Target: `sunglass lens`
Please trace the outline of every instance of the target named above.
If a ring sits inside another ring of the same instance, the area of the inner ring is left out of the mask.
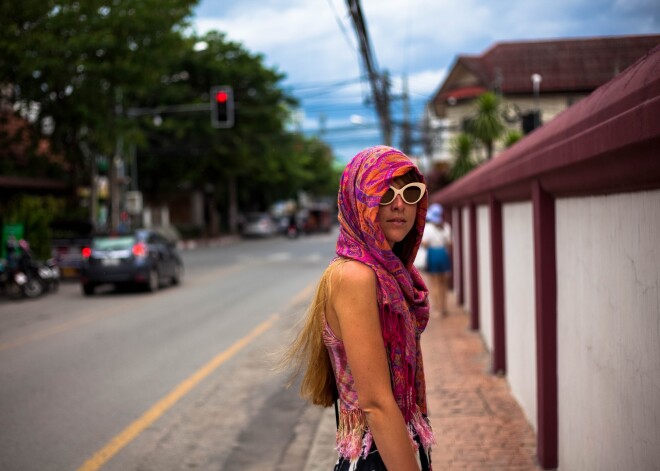
[[[417,202],[421,197],[421,193],[422,193],[420,188],[416,186],[410,186],[405,188],[403,192],[403,198],[408,204],[412,204]]]
[[[386,193],[382,196],[380,204],[383,205],[388,204],[392,202],[395,196],[394,192],[391,188],[386,191]]]

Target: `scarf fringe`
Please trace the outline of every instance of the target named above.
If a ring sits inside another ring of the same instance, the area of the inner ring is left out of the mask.
[[[370,450],[373,443],[373,437],[368,427],[364,412],[360,409],[352,409],[348,410],[340,409],[339,425],[336,435],[336,449],[340,456],[349,460],[354,460],[360,457],[366,458]],[[424,449],[429,450],[437,444],[428,418],[424,416],[417,407],[407,425],[409,435],[412,447],[416,450],[418,449],[418,443],[413,439],[416,434]]]

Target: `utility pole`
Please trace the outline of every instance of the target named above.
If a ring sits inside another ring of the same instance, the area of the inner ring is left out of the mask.
[[[382,75],[378,73],[372,51],[365,22],[360,5],[359,0],[347,0],[347,4],[360,46],[360,50],[364,67],[367,72],[376,108],[378,114],[383,137],[384,144],[390,146],[392,138],[392,126],[389,108],[389,86],[388,79],[386,74]]]
[[[403,111],[404,115],[403,128],[403,132],[401,149],[406,155],[410,155],[411,151],[412,141],[410,119],[410,107],[408,87],[408,78],[405,73],[402,78],[403,86]]]
[[[118,228],[120,219],[120,207],[122,196],[123,184],[120,186],[118,171],[118,166],[123,164],[123,140],[121,135],[118,131],[119,127],[119,119],[123,113],[123,96],[121,88],[115,88],[115,130],[117,134],[115,149],[115,154],[109,158],[109,165],[108,170],[110,197],[110,229],[115,230]]]

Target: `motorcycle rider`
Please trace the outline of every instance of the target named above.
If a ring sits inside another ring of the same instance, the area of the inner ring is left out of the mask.
[[[26,274],[30,272],[31,265],[32,259],[32,254],[29,243],[25,239],[21,239],[18,243],[20,250],[18,261],[18,268]]]

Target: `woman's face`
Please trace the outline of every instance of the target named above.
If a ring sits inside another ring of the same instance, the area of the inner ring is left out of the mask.
[[[409,204],[403,201],[401,195],[396,195],[391,204],[379,206],[378,217],[378,221],[388,243],[392,249],[394,244],[403,240],[415,224],[417,211],[417,203],[413,204]],[[398,179],[392,181],[392,187],[399,189],[406,184]]]

